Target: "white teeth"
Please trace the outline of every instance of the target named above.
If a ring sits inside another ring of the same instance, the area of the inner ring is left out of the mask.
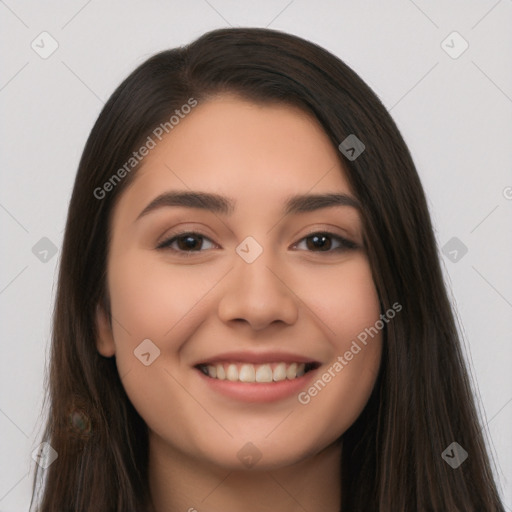
[[[273,372],[273,380],[276,381],[281,381],[286,379],[286,364],[284,363],[279,363],[275,368]]]
[[[237,381],[239,377],[238,373],[238,369],[236,365],[231,363],[228,367],[226,374],[226,378],[231,381]]]
[[[216,365],[216,378],[220,380],[225,380],[226,378],[226,374],[224,368],[224,366],[220,364]]]
[[[292,379],[296,378],[297,363],[293,363],[287,368],[286,373],[287,378],[291,380]]]
[[[264,365],[259,366],[257,370],[256,371],[256,382],[272,382],[273,378],[272,370],[268,364],[264,364]]]
[[[291,363],[279,362],[281,363],[263,364],[257,365],[246,363],[237,363],[206,365],[202,366],[203,372],[207,374],[210,378],[221,380],[228,380],[233,382],[258,383],[265,383],[285,381],[286,379],[291,380],[303,376],[306,371],[306,363]]]
[[[256,378],[255,369],[253,365],[251,364],[244,364],[241,368],[238,377],[240,381],[245,382],[255,382]]]

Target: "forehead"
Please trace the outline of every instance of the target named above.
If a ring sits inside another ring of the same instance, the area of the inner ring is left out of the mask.
[[[141,210],[149,200],[165,191],[183,189],[210,191],[235,198],[237,203],[260,210],[266,206],[270,208],[283,203],[283,198],[296,194],[335,192],[352,194],[337,150],[315,117],[296,107],[285,104],[257,104],[234,96],[224,95],[198,105],[169,132],[144,159],[131,184],[124,192],[122,202],[128,202]]]

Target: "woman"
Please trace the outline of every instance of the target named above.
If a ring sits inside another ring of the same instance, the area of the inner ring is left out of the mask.
[[[408,149],[388,112],[368,86],[340,60],[311,42],[275,31],[255,28],[214,30],[187,46],[157,54],[138,67],[114,92],[93,127],[78,169],[65,232],[54,321],[49,388],[50,411],[44,439],[55,453],[46,471],[38,511],[302,510],[345,511],[503,511],[490,467],[455,324],[443,280],[425,196]]]

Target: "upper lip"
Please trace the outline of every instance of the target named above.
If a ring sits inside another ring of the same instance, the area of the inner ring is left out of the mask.
[[[215,356],[204,358],[194,366],[207,364],[227,362],[240,362],[256,364],[260,364],[276,362],[299,363],[308,363],[321,364],[313,358],[297,354],[281,352],[277,351],[256,353],[258,352],[243,351],[245,352],[227,352],[215,355]]]

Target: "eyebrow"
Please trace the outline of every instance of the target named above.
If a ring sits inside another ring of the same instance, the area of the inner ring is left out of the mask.
[[[195,208],[205,210],[224,215],[232,215],[235,209],[236,202],[232,199],[218,194],[195,191],[175,191],[164,193],[158,196],[147,205],[138,216],[137,220],[151,212],[160,208],[167,207],[178,207]],[[285,201],[284,210],[284,215],[310,212],[315,211],[323,208],[341,206],[348,206],[360,210],[361,206],[358,200],[351,196],[341,193],[326,193],[324,194],[311,194],[295,195],[290,197]]]

